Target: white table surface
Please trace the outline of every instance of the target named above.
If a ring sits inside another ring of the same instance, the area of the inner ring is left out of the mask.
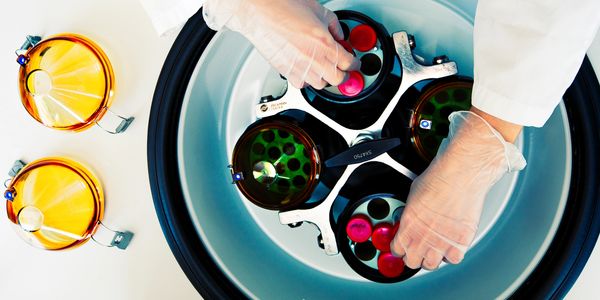
[[[0,140],[0,179],[16,159],[28,161],[50,156],[66,156],[81,162],[90,167],[98,176],[106,192],[106,206],[104,222],[110,226],[135,232],[135,237],[126,251],[105,248],[91,242],[73,250],[52,252],[35,249],[21,241],[5,216],[0,216],[0,299],[201,299],[173,257],[162,233],[155,213],[147,174],[146,151],[147,126],[153,92],[161,67],[175,36],[158,38],[141,5],[135,0],[113,0],[93,1],[55,0],[49,1],[34,0],[30,1],[3,1],[0,5],[0,25],[2,36],[0,43]],[[124,134],[113,136],[95,127],[77,134],[46,129],[31,119],[21,104],[17,86],[17,65],[14,51],[23,41],[26,34],[53,34],[62,32],[74,32],[86,35],[101,45],[108,55],[115,69],[117,86],[113,110],[122,114],[135,116],[136,120]],[[596,247],[595,253],[569,296],[574,299],[591,299],[598,294],[597,279],[600,275],[600,250]]]

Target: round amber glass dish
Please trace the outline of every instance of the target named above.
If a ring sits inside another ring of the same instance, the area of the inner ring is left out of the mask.
[[[298,206],[308,199],[316,186],[321,169],[320,159],[315,143],[305,131],[293,123],[279,120],[262,120],[251,126],[236,143],[233,156],[233,168],[234,172],[241,175],[241,180],[236,181],[237,186],[248,200],[261,207],[273,210],[283,210]]]
[[[102,188],[95,176],[80,164],[64,158],[46,158],[27,164],[12,180],[8,186],[5,195],[7,199],[7,212],[9,220],[15,225],[16,230],[25,241],[36,247],[51,250],[58,250],[78,246],[88,241],[96,229],[103,216],[103,210],[104,204]]]
[[[28,50],[25,55],[26,63],[21,66],[19,74],[19,86],[22,102],[29,114],[39,122],[48,127],[55,129],[77,131],[83,130],[94,124],[104,115],[111,103],[114,85],[114,76],[112,68],[106,55],[97,45],[85,37],[73,34],[63,34],[47,38]]]
[[[473,81],[465,79],[457,79],[452,81],[442,80],[437,82],[435,81],[426,87],[417,102],[411,124],[412,142],[417,151],[422,158],[427,161],[433,160],[441,144],[443,139],[447,137],[450,124],[448,118],[452,112],[464,110],[469,110],[471,106],[471,97]]]

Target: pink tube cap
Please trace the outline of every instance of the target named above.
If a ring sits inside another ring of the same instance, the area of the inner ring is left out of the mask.
[[[346,232],[348,236],[351,240],[355,242],[360,243],[367,241],[370,237],[372,232],[372,227],[370,219],[364,215],[360,214],[352,217],[346,226]]]
[[[338,86],[338,90],[345,96],[352,97],[357,95],[363,90],[364,86],[364,81],[363,77],[359,72],[355,71],[351,71],[348,73],[350,78]]]

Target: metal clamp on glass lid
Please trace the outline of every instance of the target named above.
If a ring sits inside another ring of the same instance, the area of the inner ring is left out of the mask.
[[[319,153],[314,142],[306,132],[295,124],[281,120],[265,119],[254,124],[245,131],[234,147],[232,170],[233,181],[250,201],[259,206],[267,209],[280,210],[291,208],[303,203],[310,197],[318,181],[321,170],[321,163]]]
[[[412,143],[421,157],[427,161],[431,161],[434,157],[444,138],[446,138],[449,132],[449,122],[448,118],[451,113],[456,111],[469,110],[471,107],[471,97],[473,82],[471,78],[457,77],[438,80],[433,81],[423,88],[422,92],[416,103],[410,123]]]
[[[22,102],[28,113],[36,120],[45,126],[61,130],[79,131],[84,130],[95,124],[110,133],[115,134],[125,131],[132,121],[132,117],[126,118],[113,113],[109,110],[114,92],[114,75],[112,67],[105,53],[92,41],[82,36],[74,34],[62,34],[43,39],[38,36],[28,36],[24,44],[16,51],[17,57],[17,63],[21,66],[19,72],[19,86]],[[108,111],[110,117],[101,121]]]
[[[101,223],[104,212],[104,196],[102,188],[95,176],[88,170],[78,163],[64,158],[45,158],[26,164],[18,160],[11,170],[10,175],[15,177],[6,182],[6,189],[4,196],[7,202],[7,211],[8,219],[12,222],[17,233],[28,243],[36,247],[49,250],[60,250],[79,246],[91,239],[104,246],[125,249],[133,237],[133,233],[110,230]]]

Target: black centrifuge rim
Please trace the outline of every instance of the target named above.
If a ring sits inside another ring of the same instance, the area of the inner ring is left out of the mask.
[[[181,186],[177,161],[177,134],[182,103],[192,74],[204,50],[215,33],[206,26],[201,10],[190,18],[178,36],[166,59],[160,74],[153,98],[148,128],[148,171],[155,208],[161,227],[173,254],[189,280],[201,295],[209,299],[240,299],[246,296],[231,282],[214,261],[200,239],[188,211]]]
[[[180,115],[183,101],[190,79],[199,59],[215,33],[205,25],[201,10],[188,20],[173,45],[162,68],[154,94],[148,127],[148,167],[151,189],[156,212],[164,234],[175,257],[188,278],[200,294],[205,298],[238,299],[246,297],[219,268],[203,244],[195,228],[183,195],[178,167],[177,142]],[[600,175],[600,130],[600,85],[589,60],[585,58],[582,66],[572,85],[564,96],[570,122],[573,151],[573,168],[568,203],[555,237],[539,264],[512,296],[512,298],[561,298],[567,293],[581,272],[593,249],[600,231],[600,186],[597,181]]]

